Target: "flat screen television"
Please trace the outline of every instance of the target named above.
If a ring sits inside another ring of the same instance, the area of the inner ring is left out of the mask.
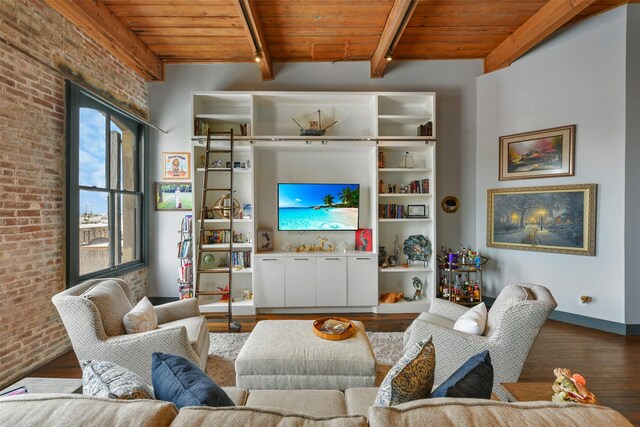
[[[309,183],[278,183],[278,230],[285,231],[353,231],[358,229],[359,219],[359,184]]]

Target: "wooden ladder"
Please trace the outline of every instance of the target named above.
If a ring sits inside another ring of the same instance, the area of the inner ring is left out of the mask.
[[[232,318],[233,260],[233,251],[234,229],[233,225],[234,207],[233,199],[234,187],[233,173],[234,159],[234,137],[233,128],[228,132],[207,132],[204,177],[202,192],[202,199],[199,219],[200,223],[198,241],[198,263],[196,272],[195,291],[195,297],[206,296],[227,296],[228,307],[226,316],[229,332],[238,332],[242,326]],[[210,208],[207,207],[207,196],[211,193],[217,193],[223,197],[226,193],[229,197],[228,216],[229,223],[228,228],[207,228],[206,220],[210,212],[218,209],[224,219],[226,206]],[[226,274],[228,278],[228,287],[224,290],[217,291],[213,290],[202,290],[202,274],[214,274],[221,275]],[[227,253],[228,265],[224,267],[203,268],[202,258],[209,253]],[[212,231],[228,233],[228,246],[212,248],[204,246],[209,242],[204,243],[205,237]],[[209,187],[209,174],[222,174],[227,173],[229,177],[229,187]],[[212,167],[210,161],[212,153],[229,154],[230,160],[230,167]],[[212,141],[228,142],[228,147],[212,147]],[[214,135],[219,137],[212,139]]]

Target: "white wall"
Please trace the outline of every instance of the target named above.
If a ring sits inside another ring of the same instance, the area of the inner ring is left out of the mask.
[[[625,274],[626,296],[626,324],[640,324],[640,261],[640,230],[638,218],[640,211],[640,192],[638,186],[640,182],[640,168],[638,164],[640,157],[640,5],[635,4],[627,6],[627,62],[626,75],[627,79],[626,128],[626,161],[625,230],[625,247],[626,263]]]
[[[461,200],[462,208],[455,214],[438,213],[437,243],[453,247],[459,244],[473,245],[475,238],[475,127],[475,77],[482,73],[482,60],[468,61],[393,62],[383,79],[370,79],[369,62],[306,63],[274,64],[276,80],[263,83],[257,65],[250,64],[166,65],[166,82],[149,84],[149,109],[151,122],[170,133],[164,134],[154,131],[151,136],[150,169],[152,182],[161,181],[160,166],[162,151],[190,151],[191,92],[210,90],[333,91],[435,91],[437,95],[437,193],[439,199],[451,193]],[[152,212],[150,218],[151,241],[150,268],[150,296],[176,297],[177,261],[175,257],[177,236],[176,232],[182,212]]]
[[[560,311],[621,323],[625,323],[625,208],[625,73],[626,8],[622,7],[577,24],[554,37],[505,69],[477,77],[477,126],[476,191],[477,207],[476,232],[478,245],[494,261],[486,271],[485,295],[496,296],[505,284],[515,282],[531,282],[548,286],[556,299]],[[579,183],[598,183],[596,253],[594,257],[486,248],[486,189],[494,188],[557,185]],[[500,136],[570,124],[577,124],[575,167],[575,177],[498,181],[498,140]],[[591,295],[595,300],[589,305],[579,304],[579,295]]]

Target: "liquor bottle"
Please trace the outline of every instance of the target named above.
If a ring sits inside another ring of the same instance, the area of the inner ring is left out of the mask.
[[[479,301],[480,299],[480,289],[478,281],[476,280],[474,287],[473,294],[474,300]]]

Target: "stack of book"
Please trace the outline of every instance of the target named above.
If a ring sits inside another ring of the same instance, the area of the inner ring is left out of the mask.
[[[409,192],[412,193],[421,193],[428,194],[429,192],[429,180],[427,177],[426,179],[416,180],[410,182],[409,185]]]
[[[192,239],[187,239],[180,241],[178,244],[178,258],[188,258],[192,257]]]
[[[378,213],[379,218],[405,218],[406,209],[405,205],[393,204],[379,204],[379,215]]]

